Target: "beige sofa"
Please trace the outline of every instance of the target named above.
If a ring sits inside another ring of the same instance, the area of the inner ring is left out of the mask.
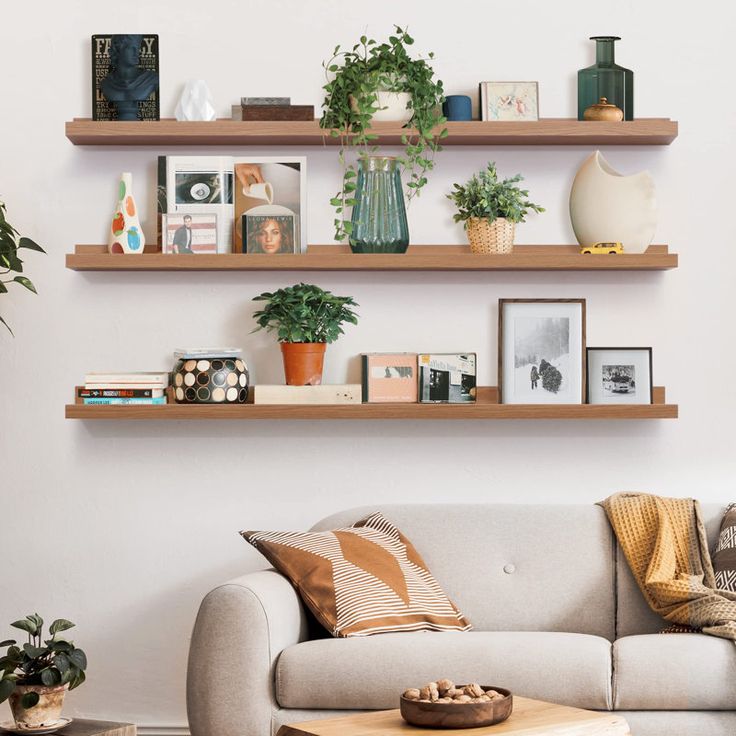
[[[314,630],[295,591],[285,578],[271,569],[249,574],[213,589],[201,604],[191,643],[188,676],[188,711],[192,736],[270,736],[284,723],[343,714],[350,710],[396,708],[399,691],[439,677],[504,686],[521,695],[596,710],[616,710],[626,717],[635,736],[736,735],[736,647],[729,641],[697,634],[658,634],[664,623],[649,611],[621,555],[602,509],[596,506],[490,505],[405,505],[370,507],[345,511],[321,521],[315,528],[323,530],[347,525],[379,509],[411,539],[443,587],[475,626],[471,633],[405,633],[337,640]],[[715,541],[723,507],[704,507],[711,544]]]

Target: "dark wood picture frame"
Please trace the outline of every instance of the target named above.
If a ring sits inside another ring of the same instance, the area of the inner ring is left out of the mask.
[[[640,351],[648,353],[649,376],[649,400],[647,404],[654,404],[653,377],[653,351],[652,347],[619,347],[615,346],[611,347],[585,347],[586,364],[586,378],[585,399],[586,403],[590,403],[590,373],[588,369],[591,351]],[[599,403],[607,403],[605,402],[596,402]]]
[[[581,305],[581,390],[580,403],[585,405],[587,397],[587,361],[586,338],[586,300],[582,298],[571,298],[509,299],[499,298],[498,304],[498,403],[505,403],[503,392],[503,361],[504,357],[503,342],[503,336],[504,308],[506,304],[530,303],[547,304],[567,304],[576,303]]]

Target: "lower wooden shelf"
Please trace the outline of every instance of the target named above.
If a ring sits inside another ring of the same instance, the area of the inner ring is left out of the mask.
[[[121,406],[70,404],[66,406],[66,419],[101,420],[222,420],[291,420],[295,419],[318,420],[360,419],[367,420],[403,419],[408,420],[546,419],[557,420],[627,419],[632,420],[655,419],[673,419],[678,417],[678,406],[665,403],[665,387],[654,387],[653,404],[592,405],[588,404],[527,405],[499,404],[497,387],[479,387],[477,402],[470,404],[415,404],[411,403],[320,405],[192,405],[171,403],[164,405],[135,405]]]

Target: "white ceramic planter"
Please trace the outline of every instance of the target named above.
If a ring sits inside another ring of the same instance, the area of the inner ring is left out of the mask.
[[[413,110],[407,107],[411,99],[410,93],[404,92],[399,93],[386,91],[377,91],[377,103],[380,108],[386,108],[377,110],[373,115],[372,120],[379,122],[395,122],[406,123],[412,116]]]
[[[625,253],[644,253],[653,240],[657,223],[657,212],[654,181],[647,171],[624,177],[612,168],[597,150],[582,165],[575,176],[570,196],[570,214],[576,238],[581,245],[588,246],[598,242],[622,242]]]

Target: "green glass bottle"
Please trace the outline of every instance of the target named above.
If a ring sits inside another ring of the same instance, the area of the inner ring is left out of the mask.
[[[590,39],[596,41],[596,63],[592,66],[582,69],[578,73],[578,120],[582,120],[585,109],[594,104],[598,103],[601,97],[606,97],[608,101],[624,111],[624,120],[629,121],[634,119],[633,96],[633,72],[616,64],[614,60],[614,43],[621,38],[613,36],[595,36]]]

